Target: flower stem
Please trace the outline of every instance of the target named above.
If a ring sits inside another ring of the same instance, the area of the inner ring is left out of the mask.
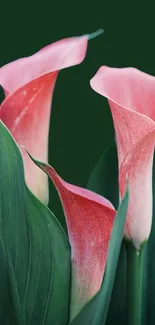
[[[100,29],[90,34],[87,34],[89,40],[92,39],[93,39],[99,36],[100,34],[101,36],[104,32],[104,29]]]
[[[132,242],[128,241],[126,241],[127,263],[127,299],[128,321],[128,325],[141,325],[142,317],[142,283],[143,261],[144,245],[138,250],[133,246]]]

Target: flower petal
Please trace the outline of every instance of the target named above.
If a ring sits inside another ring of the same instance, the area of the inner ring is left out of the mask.
[[[149,92],[150,90],[146,84],[147,90],[146,92],[147,96],[142,97],[142,93],[140,93],[140,87],[145,88],[140,78],[141,74],[144,78],[146,75],[146,81],[151,78],[154,82],[154,91],[155,89],[155,78],[137,70],[133,68],[126,68],[122,69],[105,67],[101,67],[91,81],[91,86],[95,91],[104,96],[108,99],[110,106],[113,118],[116,134],[117,140],[118,152],[119,166],[124,158],[128,151],[132,150],[133,146],[144,136],[154,129],[155,125],[154,121],[148,115],[144,115],[148,107],[148,112],[151,112],[155,106],[155,91],[154,94],[154,99],[152,96],[152,88],[149,98]],[[139,78],[136,81],[136,75]],[[155,112],[154,115],[155,118]]]
[[[5,99],[0,108],[0,118],[8,128],[19,145],[24,145],[35,154],[38,159],[48,160],[48,137],[50,118],[51,98],[55,83],[57,73],[51,73],[41,77],[32,81],[14,92]],[[40,169],[36,167],[25,153],[25,150],[21,150],[23,155],[26,181],[28,186],[31,190],[39,199],[45,203],[48,203],[48,178]]]
[[[155,121],[155,112],[154,108],[155,104],[155,95],[154,91],[155,87],[155,77],[145,73],[135,68],[111,68],[106,66],[102,66],[98,71],[94,77],[91,81],[92,88],[97,87],[96,91],[101,94],[105,93],[105,97],[110,98],[115,102],[122,106],[145,115],[149,117]]]
[[[51,105],[51,101],[57,76],[60,69],[80,63],[85,57],[88,37],[84,36],[83,37],[79,37],[64,39],[46,47],[30,57],[17,60],[5,66],[0,69],[0,83],[4,88],[7,96],[0,108],[0,118],[8,128],[14,137],[18,144],[26,146],[37,159],[47,162],[48,158],[48,139]],[[26,154],[22,150],[24,161],[26,182],[33,193],[41,200],[46,203],[48,202],[48,185],[47,176],[40,169],[35,166]]]
[[[127,154],[120,168],[119,177],[120,193],[122,198],[125,191],[126,180],[126,176],[128,176],[130,189],[130,201],[127,218],[125,230],[125,234],[127,238],[132,239],[135,247],[139,249],[142,243],[147,240],[150,234],[152,221],[152,208],[153,204],[152,199],[152,169],[154,149],[155,137],[155,129],[147,135],[138,142],[129,154]]]
[[[108,200],[97,194],[90,191],[65,182],[56,172],[52,167],[35,160],[31,157],[35,163],[43,169],[51,178],[59,194],[66,218],[72,254],[72,282],[71,305],[71,319],[73,319],[87,302],[97,293],[100,288],[102,281],[106,262],[108,246],[113,223],[115,214],[115,211],[112,205]]]
[[[125,235],[133,240],[135,246],[139,248],[142,242],[148,238],[150,233],[152,216],[152,166],[155,138],[155,123],[153,119],[155,116],[153,110],[155,106],[155,78],[137,70],[132,68],[116,69],[115,68],[101,67],[94,77],[91,81],[91,85],[93,89],[108,99],[112,114],[115,128],[118,151],[119,165],[119,172],[120,194],[124,195],[126,176],[128,176],[130,191],[130,195],[127,222],[126,224]]]
[[[28,57],[22,58],[12,62],[4,66],[0,70],[0,83],[1,85],[7,93],[13,92],[15,90],[29,82],[45,74],[63,69],[72,66],[79,64],[84,60],[86,54],[88,38],[87,36],[83,36],[77,37],[63,39],[58,41],[43,48],[39,51],[33,55]]]

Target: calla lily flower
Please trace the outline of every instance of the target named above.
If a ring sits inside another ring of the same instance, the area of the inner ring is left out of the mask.
[[[39,161],[35,160],[30,156],[35,163],[47,173],[52,180],[57,190],[60,197],[66,219],[69,238],[71,246],[72,274],[71,304],[70,311],[70,319],[72,320],[79,312],[86,303],[99,291],[103,278],[106,263],[109,241],[114,219],[116,212],[112,204],[105,198],[93,192],[65,182],[56,172],[52,167]]]
[[[81,63],[85,57],[87,48],[88,36],[83,36],[64,39],[45,47],[35,54],[29,57],[22,58],[4,66],[0,70],[0,85],[3,87],[6,97],[0,108],[0,118],[8,128],[19,145],[24,145],[38,159],[47,162],[48,158],[48,138],[51,106],[51,102],[55,84],[58,73],[61,69]],[[40,169],[36,167],[26,154],[24,150],[20,148],[24,159],[25,175],[27,184],[33,193],[41,200],[46,203],[48,202],[48,183],[47,176]]]
[[[107,98],[110,106],[115,128],[118,153],[119,167],[119,175],[120,195],[123,196],[125,190],[126,176],[129,182],[130,192],[129,204],[125,229],[125,235],[128,239],[132,240],[135,247],[139,249],[142,243],[148,239],[150,233],[152,220],[152,168],[155,139],[155,78],[134,68],[110,68],[103,65],[98,71],[91,81],[91,87],[97,92]]]

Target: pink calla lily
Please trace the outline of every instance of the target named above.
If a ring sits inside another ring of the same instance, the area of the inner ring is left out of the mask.
[[[130,192],[129,204],[125,232],[125,236],[133,241],[136,248],[139,249],[142,243],[148,239],[150,233],[152,220],[152,168],[155,139],[155,77],[149,75],[133,68],[110,68],[105,66],[100,68],[91,81],[91,86],[94,90],[108,99],[111,110],[115,128],[119,163],[119,175],[120,195],[123,196],[125,189],[126,177],[128,177]]]
[[[52,96],[56,80],[58,73],[61,69],[81,63],[85,57],[87,48],[88,36],[83,36],[64,39],[47,46],[32,56],[20,59],[4,66],[0,70],[0,83],[4,90],[6,97],[0,108],[0,118],[8,128],[19,145],[23,145],[38,159],[47,162],[48,160],[48,137]],[[24,149],[21,149],[24,160],[25,174],[27,184],[33,193],[44,202],[48,203],[48,185],[47,176],[38,168],[37,168],[25,153]]]
[[[115,210],[112,204],[105,198],[93,192],[65,182],[56,172],[52,167],[35,160],[33,161],[46,172],[52,180],[57,190],[60,197],[66,219],[69,238],[71,246],[72,274],[71,304],[70,311],[70,316],[71,320],[75,317],[86,303],[99,291],[102,281],[104,273],[106,262],[109,241],[115,215]]]

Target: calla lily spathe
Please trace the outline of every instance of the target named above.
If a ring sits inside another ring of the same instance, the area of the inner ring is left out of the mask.
[[[65,182],[56,172],[53,167],[35,160],[30,156],[36,164],[46,172],[52,180],[57,190],[60,197],[66,219],[69,238],[71,246],[72,279],[71,292],[70,317],[71,321],[75,317],[89,300],[99,291],[103,278],[106,262],[110,237],[114,219],[116,212],[112,204],[105,198],[95,193],[83,188]]]
[[[155,139],[155,78],[134,68],[110,68],[103,65],[98,71],[91,81],[91,85],[94,90],[107,98],[111,109],[116,135],[119,165],[119,177],[120,195],[123,196],[125,190],[126,178],[128,176],[130,191],[130,195],[127,219],[125,230],[125,236],[133,241],[136,248],[139,249],[142,243],[148,239],[150,233],[152,220],[152,168]]]
[[[81,37],[67,38],[56,42],[42,49],[38,52],[30,57],[22,58],[6,65],[0,69],[0,83],[4,90],[6,97],[0,108],[0,118],[8,128],[19,145],[23,145],[38,159],[47,162],[48,160],[48,138],[52,97],[56,80],[58,73],[61,69],[81,63],[85,57],[87,48],[88,36],[83,36]],[[27,184],[33,193],[41,200],[46,203],[48,202],[48,183],[47,176],[38,168],[34,165],[27,155],[24,150],[20,147],[24,159],[25,175]]]

